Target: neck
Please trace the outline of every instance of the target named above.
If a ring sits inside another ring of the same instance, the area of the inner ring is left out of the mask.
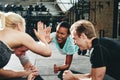
[[[91,49],[92,47],[92,43],[93,39],[97,38],[95,37],[94,37],[88,40],[88,49]]]
[[[61,49],[62,49],[65,43],[60,43],[59,45]]]

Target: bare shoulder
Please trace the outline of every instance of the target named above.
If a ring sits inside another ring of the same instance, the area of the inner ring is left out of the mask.
[[[26,41],[34,41],[34,39],[27,33],[22,32],[18,32],[16,37],[21,41],[25,42]]]
[[[24,32],[16,31],[12,31],[14,32],[9,33],[9,36],[7,35],[9,37],[9,41],[13,41],[11,42],[18,45],[28,44],[26,43],[32,42],[33,42],[33,41],[32,37],[28,34]]]

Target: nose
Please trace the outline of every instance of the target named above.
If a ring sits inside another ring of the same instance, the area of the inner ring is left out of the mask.
[[[60,37],[61,35],[59,32],[57,36]]]
[[[76,42],[74,39],[74,44]]]
[[[76,41],[74,40],[75,45],[76,43]]]

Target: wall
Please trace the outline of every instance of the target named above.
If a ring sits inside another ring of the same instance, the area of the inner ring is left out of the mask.
[[[91,0],[90,16],[90,19],[95,26],[96,30],[99,36],[100,30],[103,31],[104,31],[104,35],[102,36],[108,37],[112,37],[113,25],[113,12],[114,0]]]

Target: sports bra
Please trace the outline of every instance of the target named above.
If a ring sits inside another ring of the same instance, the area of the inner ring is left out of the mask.
[[[13,53],[9,47],[1,41],[0,42],[0,68],[2,68],[7,64],[10,59],[12,53]]]

